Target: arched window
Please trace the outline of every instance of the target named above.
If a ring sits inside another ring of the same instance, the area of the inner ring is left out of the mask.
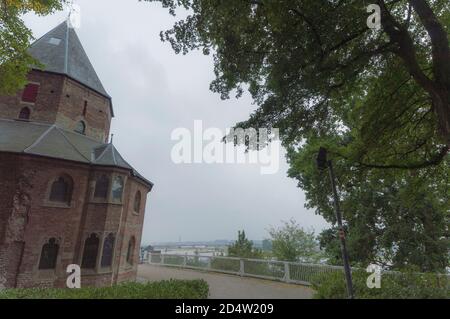
[[[76,132],[81,134],[85,134],[86,129],[86,125],[83,121],[79,121],[76,126],[75,131]]]
[[[136,237],[132,236],[129,241],[128,245],[127,256],[126,261],[131,265],[133,265],[134,254],[135,244],[135,238]]]
[[[112,263],[114,248],[115,239],[114,234],[110,233],[104,240],[102,257],[101,262],[101,267],[109,267],[113,264]]]
[[[41,253],[39,265],[39,269],[55,269],[56,267],[58,253],[59,247],[55,238],[51,238],[47,243],[43,245]]]
[[[54,181],[51,187],[50,193],[49,200],[53,202],[58,202],[63,203],[70,204],[71,200],[73,184],[72,179],[68,176],[61,176],[56,180]]]
[[[140,212],[141,198],[141,192],[139,191],[138,190],[135,196],[134,203],[134,212],[138,213]]]
[[[104,175],[101,175],[98,179],[97,177],[96,184],[94,194],[94,198],[99,198],[106,199],[108,194],[109,186],[109,180],[108,176]]]
[[[99,244],[99,238],[96,234],[92,233],[85,241],[84,250],[83,254],[82,263],[82,268],[89,269],[94,269],[96,266],[98,252]]]
[[[122,177],[120,176],[116,176],[114,179],[112,186],[112,197],[114,201],[121,202],[122,198],[123,188],[124,182]]]
[[[19,119],[24,120],[29,120],[30,118],[30,114],[31,112],[29,108],[27,107],[23,107],[25,108],[22,108],[19,114]]]

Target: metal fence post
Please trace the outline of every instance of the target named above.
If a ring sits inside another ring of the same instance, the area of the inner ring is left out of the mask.
[[[240,271],[239,269],[240,276],[244,276],[245,272],[245,268],[244,261],[243,259],[240,259]]]
[[[211,269],[212,257],[208,257],[207,269]]]
[[[160,263],[160,264],[164,264],[165,262],[164,261],[165,257],[164,259],[164,254],[161,254]]]
[[[183,262],[183,266],[186,267],[187,263],[187,252],[184,256]]]
[[[288,283],[289,281],[290,283],[290,269],[289,264],[288,262],[284,262],[284,281]]]

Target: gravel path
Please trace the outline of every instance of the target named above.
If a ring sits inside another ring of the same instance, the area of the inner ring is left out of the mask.
[[[210,289],[210,298],[213,299],[308,299],[312,297],[313,291],[309,288],[304,286],[251,278],[242,277],[231,275],[210,272],[206,272],[168,267],[149,265],[139,265],[138,272],[138,281],[158,281],[170,279],[203,279],[208,282]]]

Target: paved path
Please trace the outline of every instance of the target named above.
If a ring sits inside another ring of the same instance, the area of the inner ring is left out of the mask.
[[[158,281],[172,279],[203,279],[208,282],[210,289],[210,298],[213,299],[308,299],[312,297],[312,290],[305,286],[283,283],[274,281],[249,278],[211,272],[206,272],[191,270],[168,267],[149,265],[139,265],[138,272],[138,279],[144,281]]]

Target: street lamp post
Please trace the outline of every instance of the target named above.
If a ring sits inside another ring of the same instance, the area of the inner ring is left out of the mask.
[[[341,250],[344,266],[345,275],[348,295],[350,299],[354,299],[351,271],[348,254],[347,250],[345,237],[345,233],[342,222],[342,217],[340,209],[338,193],[337,194],[336,180],[333,168],[332,161],[327,159],[327,150],[321,147],[317,158],[317,164],[320,170],[324,170],[328,168],[333,193],[334,201],[334,208],[337,222],[339,230],[339,235]]]

